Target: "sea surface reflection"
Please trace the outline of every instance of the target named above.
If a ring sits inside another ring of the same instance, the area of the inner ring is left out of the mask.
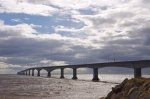
[[[65,75],[66,79],[58,79],[60,75],[56,75],[52,77],[54,78],[38,77],[25,76],[15,75],[0,75],[0,99],[98,99],[101,97],[105,96],[111,89],[114,86],[118,83],[122,81],[122,80],[127,77],[130,78],[134,77],[131,75],[113,75],[103,74],[99,75],[99,77],[101,80],[102,81],[107,81],[105,82],[93,82],[91,81],[92,77],[92,75],[86,74],[82,75],[78,75],[79,80],[74,80],[68,79],[72,77],[72,75]]]

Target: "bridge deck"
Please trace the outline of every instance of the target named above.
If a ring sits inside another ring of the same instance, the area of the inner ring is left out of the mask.
[[[95,81],[99,81],[98,74],[98,68],[109,67],[120,67],[133,68],[134,70],[134,77],[139,78],[137,77],[141,77],[142,73],[141,72],[141,68],[143,68],[150,67],[150,60],[141,60],[137,61],[130,61],[114,62],[100,63],[84,64],[72,65],[58,66],[54,66],[48,67],[50,66],[44,67],[37,67],[31,68],[18,72],[18,74],[29,75],[30,75],[30,70],[32,70],[32,76],[34,76],[34,70],[36,69],[38,71],[37,76],[40,76],[40,71],[43,69],[47,71],[48,73],[48,75],[46,76],[51,77],[51,71],[55,70],[56,69],[61,69],[61,77],[59,78],[64,78],[64,69],[67,68],[72,68],[73,70],[73,78],[71,79],[77,79],[77,68],[92,68],[93,70],[93,79],[91,80]]]
[[[143,68],[150,67],[150,60],[140,60],[138,61],[127,61],[113,62],[98,63],[85,64],[81,64],[71,65],[57,66],[53,66],[39,67],[30,68],[23,71],[25,71],[31,69],[35,69],[39,70],[43,69],[47,70],[51,70],[63,68],[96,68],[111,67],[118,67],[133,68]]]

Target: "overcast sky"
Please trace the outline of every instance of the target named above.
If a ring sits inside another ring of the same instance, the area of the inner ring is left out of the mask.
[[[80,64],[85,63],[104,62],[112,61],[115,59],[116,61],[137,60],[150,59],[150,0],[85,0],[0,0],[0,73],[14,73],[20,70],[34,66],[48,66],[70,64]]]

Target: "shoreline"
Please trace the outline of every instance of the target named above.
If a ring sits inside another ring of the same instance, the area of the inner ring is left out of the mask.
[[[136,78],[128,79],[126,78],[121,84],[117,85],[111,89],[113,90],[109,92],[106,97],[99,98],[102,99],[150,99],[150,78]]]

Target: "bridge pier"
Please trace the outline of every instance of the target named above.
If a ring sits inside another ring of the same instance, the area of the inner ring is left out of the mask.
[[[25,75],[27,75],[27,71],[25,71]]]
[[[30,75],[30,69],[28,70],[29,72],[29,77]]]
[[[134,76],[135,78],[139,78],[143,76],[142,75],[141,68],[134,68]]]
[[[77,78],[78,80],[77,75],[77,68],[73,68],[73,75],[72,79],[76,80]]]
[[[49,77],[50,79],[51,75],[51,71],[48,71],[47,77]]]
[[[93,68],[93,77],[92,81],[99,81],[98,74],[98,68]]]
[[[64,78],[64,68],[61,68],[61,74],[60,78]]]
[[[38,71],[37,76],[40,76],[40,70],[36,70]]]
[[[32,76],[34,76],[34,69],[32,69]]]

